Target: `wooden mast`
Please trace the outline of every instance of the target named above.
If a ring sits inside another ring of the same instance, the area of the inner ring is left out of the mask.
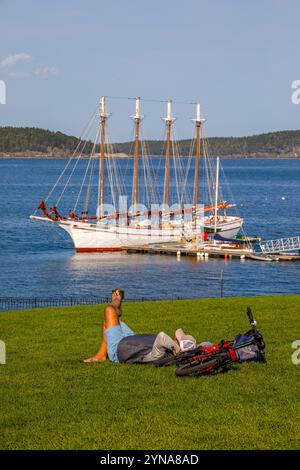
[[[195,164],[194,187],[194,206],[196,211],[197,211],[199,200],[199,174],[200,156],[201,134],[201,129],[202,125],[205,121],[206,120],[201,118],[200,107],[200,103],[197,103],[196,108],[196,118],[192,120],[195,122],[196,132],[196,155]]]
[[[99,200],[99,216],[103,215],[104,202],[105,192],[105,132],[107,115],[106,112],[106,97],[102,95],[101,102],[101,110],[100,114],[101,124],[101,138],[100,161],[100,172],[99,185],[100,189]]]
[[[140,97],[139,97],[137,98],[136,99],[136,110],[135,114],[133,118],[135,122],[135,144],[134,161],[134,165],[133,188],[133,199],[134,211],[138,210],[137,209],[138,201],[138,181],[139,159],[139,129],[141,120],[140,109]]]
[[[167,118],[165,118],[166,126],[167,126],[166,135],[166,153],[165,174],[165,204],[166,210],[168,209],[169,205],[169,187],[170,165],[170,153],[171,135],[171,131],[172,125],[174,120],[172,116],[172,102],[171,99],[168,103],[167,110]]]
[[[199,187],[199,173],[200,151],[200,137],[201,139],[200,133],[201,129],[200,112],[200,105],[198,102],[196,110],[196,118],[195,122],[196,130],[196,153],[195,168],[194,189],[194,204],[196,211],[198,207]]]

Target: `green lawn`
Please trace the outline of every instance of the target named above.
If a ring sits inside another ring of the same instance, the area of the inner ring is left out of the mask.
[[[7,365],[0,365],[1,420],[0,449],[286,449],[299,448],[299,367],[291,363],[291,343],[300,337],[300,296],[275,296],[273,297],[212,299],[208,300],[151,302],[124,304],[123,319],[138,333],[165,331],[172,336],[176,328],[181,327],[201,340],[231,339],[236,333],[246,331],[248,323],[245,313],[246,305],[251,306],[267,344],[267,364],[243,364],[225,374],[210,377],[176,378],[174,367],[156,369],[150,365],[143,366],[114,364],[107,361],[101,364],[82,364],[81,359],[95,353],[98,343],[103,306],[58,308],[0,313],[0,339],[5,341],[7,349]]]

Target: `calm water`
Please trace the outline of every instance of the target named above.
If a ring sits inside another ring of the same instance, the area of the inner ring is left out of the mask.
[[[300,293],[300,262],[290,263],[266,263],[250,261],[211,259],[203,261],[183,257],[179,260],[174,257],[118,254],[75,254],[69,236],[58,229],[33,222],[28,218],[37,204],[47,193],[64,165],[63,160],[0,160],[0,194],[1,216],[0,237],[0,276],[1,296],[50,297],[91,295],[106,296],[114,285],[124,287],[129,297],[209,297],[220,296],[220,271],[224,269],[226,296],[239,296],[290,293]],[[245,218],[245,231],[251,235],[257,234],[265,239],[299,235],[300,205],[300,161],[291,161],[224,159],[222,164],[237,206],[237,212]],[[124,165],[128,166],[128,162],[120,162]]]

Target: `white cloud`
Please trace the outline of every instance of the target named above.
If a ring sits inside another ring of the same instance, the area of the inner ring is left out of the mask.
[[[33,75],[40,77],[44,79],[46,79],[51,76],[54,76],[58,74],[58,71],[56,67],[50,66],[43,66],[45,67],[40,67],[35,69],[33,73],[35,74]]]
[[[30,71],[11,71],[7,73],[7,76],[11,79],[25,79],[29,78],[36,77],[43,79],[47,79],[52,76],[56,76],[58,73],[58,71],[56,67],[44,66],[45,67],[40,67]]]
[[[0,69],[8,78],[15,79],[25,79],[35,77],[46,79],[59,73],[57,67],[45,65],[47,66],[36,67],[35,69],[27,70],[18,69],[16,70],[11,70],[11,67],[14,67],[16,64],[24,62],[32,58],[28,53],[19,52],[9,55],[0,61]]]
[[[26,53],[21,52],[19,53],[11,54],[6,57],[0,61],[0,69],[5,69],[17,63],[18,62],[23,62],[28,60],[32,57],[30,55]]]
[[[32,75],[32,73],[27,71],[11,71],[7,73],[7,76],[12,79],[19,79],[30,78]]]

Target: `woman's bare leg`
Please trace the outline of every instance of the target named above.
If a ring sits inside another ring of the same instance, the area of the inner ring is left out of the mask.
[[[83,362],[87,363],[94,362],[104,362],[107,358],[107,352],[108,354],[106,339],[105,334],[105,330],[119,324],[119,316],[116,310],[113,306],[107,306],[105,309],[103,322],[102,323],[102,336],[100,346],[98,351],[95,356],[84,360]]]

